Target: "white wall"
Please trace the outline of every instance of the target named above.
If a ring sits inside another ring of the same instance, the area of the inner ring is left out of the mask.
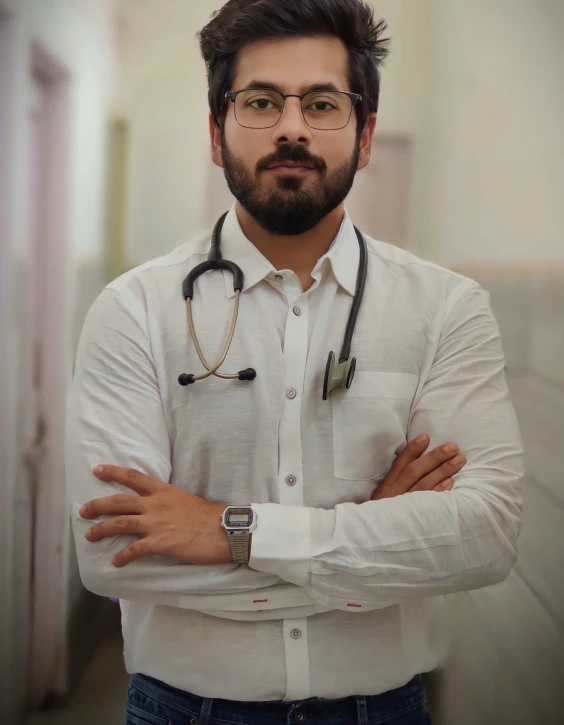
[[[134,264],[165,253],[181,242],[186,235],[195,235],[207,227],[213,217],[207,212],[208,193],[207,176],[211,169],[209,158],[207,91],[204,63],[199,54],[196,33],[222,3],[196,0],[187,3],[176,0],[157,2],[150,0],[139,5],[128,3],[128,10],[121,37],[121,92],[116,96],[115,106],[130,122],[130,151],[127,244],[128,257]]]
[[[429,181],[433,189],[432,209],[429,218],[428,243],[432,256],[447,264],[465,262],[497,260],[564,259],[564,207],[562,200],[564,185],[564,146],[561,137],[564,126],[564,85],[562,78],[564,63],[564,3],[559,0],[437,0],[437,96],[435,112],[435,135]]]
[[[4,109],[0,155],[5,162],[0,170],[2,187],[9,190],[9,203],[3,211],[2,228],[3,302],[8,303],[1,318],[2,346],[9,354],[2,371],[2,412],[0,430],[0,448],[5,454],[2,459],[1,524],[4,533],[0,572],[3,608],[0,623],[0,722],[10,724],[22,709],[25,694],[24,665],[21,634],[29,624],[29,615],[18,598],[22,583],[31,574],[20,566],[17,525],[22,512],[29,504],[21,463],[25,444],[21,427],[29,365],[29,328],[21,324],[28,319],[29,294],[26,286],[32,239],[28,209],[30,188],[27,173],[30,150],[27,145],[28,81],[32,43],[36,43],[56,59],[58,65],[68,73],[71,110],[69,141],[71,164],[71,196],[67,218],[70,265],[68,309],[64,320],[66,373],[70,381],[75,305],[80,304],[82,289],[76,282],[78,263],[88,257],[94,264],[101,262],[104,246],[103,233],[103,177],[105,152],[106,98],[111,80],[112,64],[110,0],[0,0],[4,9],[10,42],[2,55],[5,82],[2,86],[0,103]],[[54,688],[64,693],[66,676],[64,650],[57,671],[52,671]],[[68,571],[62,571],[61,590],[66,592]],[[63,556],[68,553],[68,541],[62,543]],[[66,612],[66,601],[61,601],[61,611]]]

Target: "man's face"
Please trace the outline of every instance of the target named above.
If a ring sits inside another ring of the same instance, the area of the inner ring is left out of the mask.
[[[359,138],[357,131],[357,117],[354,109],[347,127],[336,130],[315,130],[304,121],[299,98],[288,98],[281,118],[274,127],[257,129],[243,127],[236,121],[234,104],[229,102],[225,122],[220,132],[211,124],[214,163],[223,167],[230,190],[246,211],[265,229],[273,234],[290,236],[302,234],[316,226],[325,217],[343,203],[352,186],[356,172],[368,163],[375,122],[371,123]],[[348,56],[346,48],[339,39],[330,37],[298,38],[253,43],[240,52],[231,91],[236,91],[256,85],[257,79],[261,86],[278,89],[283,93],[301,95],[314,85],[332,86],[342,91],[350,91],[347,76]],[[270,168],[272,164],[286,161],[291,164],[304,163],[304,168]]]

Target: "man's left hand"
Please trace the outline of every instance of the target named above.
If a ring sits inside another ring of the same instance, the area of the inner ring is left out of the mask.
[[[113,517],[93,526],[85,535],[88,541],[93,542],[120,535],[134,535],[140,538],[121,551],[111,563],[117,567],[122,567],[137,559],[154,554],[171,556],[191,564],[202,565],[214,565],[232,563],[232,556],[227,535],[221,524],[221,516],[227,505],[214,503],[133,469],[109,465],[94,468],[94,475],[101,480],[121,484],[135,491],[138,495],[118,494],[93,500],[84,505],[80,510],[80,517],[91,520],[108,514]]]

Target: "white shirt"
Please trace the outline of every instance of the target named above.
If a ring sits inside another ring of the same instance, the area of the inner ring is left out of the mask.
[[[227,381],[212,377],[183,389],[177,382],[179,374],[203,372],[188,332],[182,284],[190,269],[207,259],[211,230],[161,258],[138,267],[108,285],[92,307],[84,324],[68,406],[66,459],[69,497],[81,576],[88,590],[121,600],[127,672],[141,672],[199,696],[248,701],[291,700],[380,694],[436,667],[446,655],[443,617],[446,594],[486,586],[506,579],[515,561],[521,517],[522,443],[506,384],[502,346],[487,294],[476,282],[367,236],[369,263],[367,283],[352,346],[358,369],[351,390],[335,390],[329,401],[322,401],[323,376],[329,351],[339,354],[355,288],[359,257],[358,241],[347,213],[335,241],[313,270],[314,285],[304,294],[293,271],[276,271],[243,234],[233,206],[221,233],[223,257],[240,265],[246,278],[236,333],[222,372],[233,373],[251,366],[258,372],[255,382]],[[259,517],[249,566],[193,566],[162,556],[144,558],[117,570],[110,560],[136,537],[122,536],[90,544],[83,537],[90,524],[77,513],[86,501],[130,489],[98,480],[90,471],[100,462],[132,467],[201,496],[228,504],[252,503]],[[455,440],[468,460],[450,493],[418,492],[378,501],[369,500],[408,441],[422,433],[430,434],[430,448]],[[195,284],[194,321],[205,357],[214,362],[224,345],[234,302],[232,275],[218,271],[202,275]]]

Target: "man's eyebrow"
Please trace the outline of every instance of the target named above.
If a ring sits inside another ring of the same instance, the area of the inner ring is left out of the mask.
[[[245,90],[258,89],[267,89],[276,91],[284,95],[284,91],[280,85],[276,83],[259,79],[253,79],[245,86]],[[318,83],[307,86],[302,86],[300,90],[300,95],[302,95],[310,92],[323,91],[340,91],[335,84],[331,82],[326,83]]]

